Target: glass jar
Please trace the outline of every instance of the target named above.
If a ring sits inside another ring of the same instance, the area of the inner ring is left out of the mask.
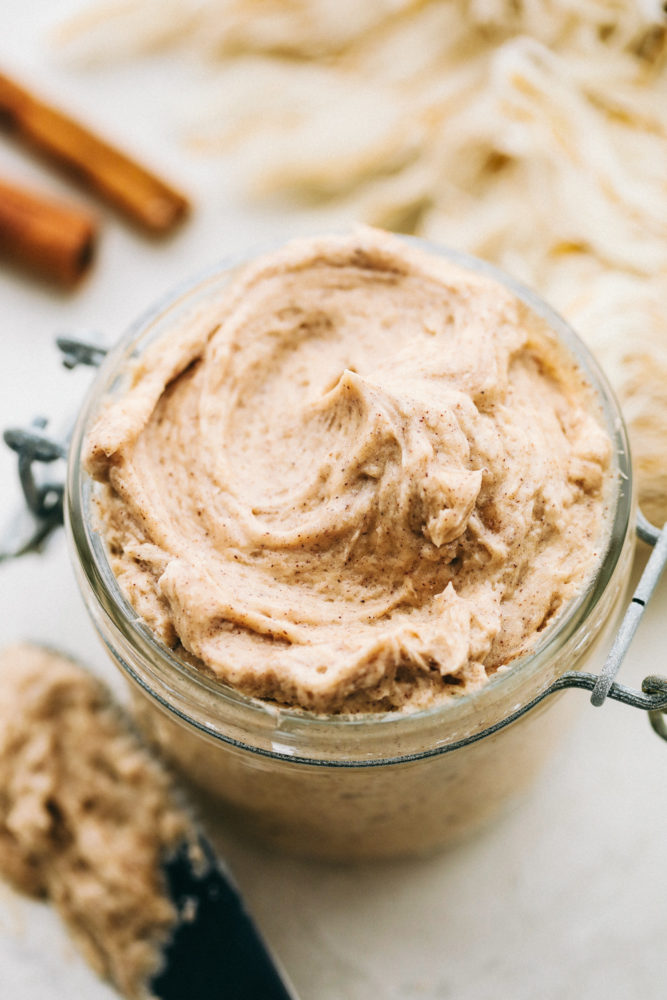
[[[110,655],[131,684],[137,719],[149,737],[182,773],[216,799],[229,822],[274,847],[299,854],[345,861],[426,853],[462,838],[487,821],[535,776],[553,744],[562,736],[577,695],[553,694],[516,721],[489,735],[478,736],[534,699],[565,671],[598,668],[629,576],[634,543],[632,479],[627,435],[617,402],[593,358],[566,323],[531,292],[484,262],[420,241],[413,241],[465,268],[488,275],[501,282],[544,319],[576,359],[597,394],[603,423],[612,441],[614,484],[599,563],[586,587],[545,632],[530,654],[522,657],[474,693],[420,712],[321,716],[260,701],[211,678],[158,641],[127,602],[110,567],[105,546],[94,525],[93,502],[96,486],[81,465],[81,445],[106,397],[124,393],[128,368],[147,346],[199,304],[215,300],[229,279],[234,267],[220,267],[161,302],[137,322],[105,360],[83,406],[71,440],[66,501],[66,521],[75,570],[88,611]]]

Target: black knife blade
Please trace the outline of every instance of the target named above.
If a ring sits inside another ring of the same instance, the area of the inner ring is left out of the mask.
[[[177,923],[163,953],[164,965],[149,984],[152,994],[160,1000],[297,1000],[296,994],[276,964],[230,878],[221,865],[209,843],[200,835],[196,853],[192,851],[192,845],[185,843],[163,864],[168,893],[178,913]]]

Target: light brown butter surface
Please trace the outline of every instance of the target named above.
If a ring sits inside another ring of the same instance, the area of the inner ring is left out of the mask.
[[[145,352],[126,392],[104,407],[86,443],[86,467],[100,483],[99,520],[119,583],[137,612],[167,645],[183,648],[206,669],[245,693],[320,712],[416,709],[476,688],[531,646],[587,581],[600,553],[611,451],[592,392],[579,367],[538,317],[494,280],[467,272],[381,232],[364,229],[351,234],[293,242],[235,272],[221,298],[192,312]]]

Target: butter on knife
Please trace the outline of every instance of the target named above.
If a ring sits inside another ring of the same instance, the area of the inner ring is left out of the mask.
[[[105,687],[80,666],[62,655],[38,646],[19,643],[0,652],[0,874],[21,891],[50,899],[67,925],[77,945],[94,968],[130,1000],[214,1000],[294,1000],[294,994],[278,970],[235,889],[176,792],[168,774],[143,745]]]

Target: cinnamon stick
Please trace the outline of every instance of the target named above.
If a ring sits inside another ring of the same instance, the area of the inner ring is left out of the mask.
[[[5,75],[0,73],[0,126],[36,150],[57,166],[98,194],[132,220],[154,233],[165,233],[184,217],[189,207],[187,198],[141,165],[56,108],[45,103]]]
[[[45,199],[34,193],[0,180],[0,252],[5,259],[22,266],[65,287],[71,287],[82,277],[92,260],[96,237],[95,221],[85,212]]]

